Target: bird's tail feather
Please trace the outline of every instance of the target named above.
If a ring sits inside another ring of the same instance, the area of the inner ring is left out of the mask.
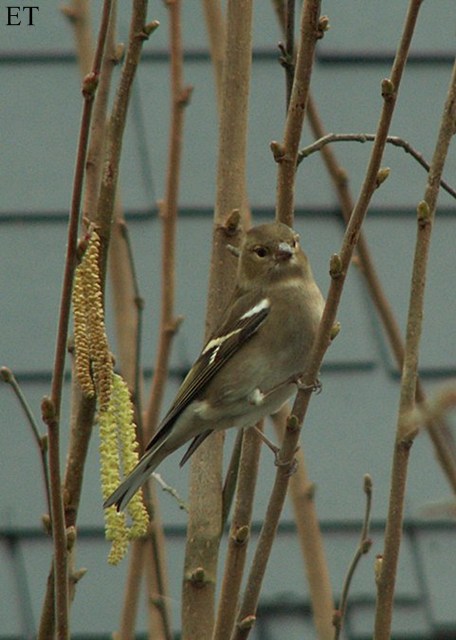
[[[166,455],[159,455],[160,448],[155,451],[151,450],[142,457],[134,468],[121,484],[117,488],[105,501],[103,505],[104,509],[115,504],[118,511],[123,510],[134,495],[145,482]]]

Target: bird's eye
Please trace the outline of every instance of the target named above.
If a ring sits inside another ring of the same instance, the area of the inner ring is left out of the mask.
[[[267,249],[263,246],[258,246],[254,248],[254,251],[257,256],[261,258],[265,257],[267,254]]]

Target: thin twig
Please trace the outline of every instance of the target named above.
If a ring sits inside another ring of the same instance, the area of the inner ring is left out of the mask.
[[[170,69],[171,93],[171,120],[169,138],[165,197],[159,208],[162,225],[161,308],[159,334],[159,344],[154,369],[154,373],[145,423],[145,434],[147,439],[151,438],[156,428],[167,378],[172,342],[182,319],[174,316],[175,296],[176,236],[179,188],[181,169],[183,133],[185,108],[190,100],[192,88],[183,84],[183,50],[181,20],[181,0],[176,0],[167,4],[169,15]]]
[[[295,0],[285,0],[280,3],[275,3],[277,12],[285,37],[285,46],[282,42],[278,45],[282,55],[280,56],[279,61],[285,70],[286,90],[286,109],[288,112],[293,84],[295,64],[294,38],[295,16]]]
[[[122,72],[109,121],[109,128],[106,147],[106,158],[101,180],[100,192],[96,215],[96,224],[102,239],[102,279],[104,280],[111,227],[116,205],[120,157],[125,126],[132,85],[140,59],[143,43],[158,26],[158,21],[153,21],[146,24],[147,8],[147,0],[134,0],[132,10],[129,33],[129,39]],[[163,623],[162,629],[166,638],[170,637],[169,616],[163,608],[160,619]],[[135,383],[136,393],[139,393],[138,370],[139,365],[136,359],[135,370]],[[156,548],[158,544],[155,534],[151,533],[149,539],[152,548]],[[166,580],[159,578],[159,593],[164,593]],[[138,313],[138,324],[136,328],[136,339],[140,339],[140,313]],[[154,579],[162,573],[163,563],[159,569],[155,568]],[[138,581],[141,573],[135,573],[132,579]],[[127,594],[128,604],[131,605],[131,594]],[[140,311],[141,304],[138,296],[136,300]],[[121,622],[122,629],[125,623]]]
[[[95,222],[102,240],[101,255],[101,264],[102,280],[104,280],[111,227],[115,200],[123,138],[132,86],[140,59],[143,44],[158,26],[158,21],[153,21],[146,24],[148,0],[133,0],[132,13],[129,32],[129,38],[120,81],[117,89],[109,122],[109,127],[106,146],[106,158],[101,180],[100,191]]]
[[[375,134],[333,133],[329,133],[299,151],[297,163],[298,165],[306,158],[312,154],[320,150],[325,146],[334,142],[342,142],[353,141],[363,143],[370,141],[375,141]],[[409,142],[397,136],[387,136],[386,142],[392,145],[403,149],[405,153],[410,154],[428,173],[430,169],[430,165],[424,158],[421,153],[416,150]],[[443,180],[441,180],[439,185],[454,198],[456,198],[456,190]]]
[[[111,1],[105,0],[103,8],[101,25],[92,70],[84,79],[82,86],[82,92],[84,100],[76,162],[68,230],[67,248],[60,311],[55,357],[51,389],[51,397],[58,421],[60,413],[62,389],[71,302],[71,295],[74,271],[76,264],[77,237],[85,167],[94,97],[98,82],[110,16]]]
[[[117,196],[114,208],[115,221],[110,242],[109,264],[113,293],[113,301],[116,323],[117,346],[119,355],[119,366],[123,376],[132,392],[132,399],[134,406],[138,442],[143,443],[143,416],[141,399],[143,382],[140,361],[142,333],[143,303],[136,274],[135,263],[127,225],[124,220],[119,199]],[[155,527],[149,527],[146,549],[143,540],[135,541],[129,559],[128,577],[124,590],[124,598],[119,625],[120,637],[133,638],[142,578],[145,570],[148,574],[146,581],[149,596],[147,602],[150,606],[152,594],[155,599],[157,591],[163,593],[164,587],[159,586],[167,583],[167,579],[160,576],[164,564],[149,566],[154,560],[155,554],[149,553],[149,547],[157,546],[156,533],[159,528],[160,516],[155,494],[152,485],[147,485],[143,491],[149,513],[153,515]],[[149,606],[150,622],[157,634],[169,637],[163,617],[163,611]]]
[[[69,449],[65,474],[63,492],[65,496],[64,512],[65,524],[67,528],[75,526],[82,484],[83,471],[91,433],[95,409],[95,401],[81,396],[77,383],[72,385],[73,398],[71,416]],[[90,66],[89,58],[93,57],[91,42],[90,21],[87,1],[77,3],[73,2],[71,6],[63,9],[64,13],[70,18],[73,23],[81,69],[85,78],[91,75],[85,76]],[[54,635],[55,621],[55,608],[54,604],[55,592],[54,584],[55,576],[54,562],[52,563],[47,582],[46,592],[43,605],[38,635],[39,640],[46,640]],[[101,29],[98,38],[98,48],[93,69],[99,69],[102,74],[103,62],[99,62],[102,38],[107,42],[108,34],[104,31],[107,18],[108,3],[105,3]],[[69,594],[71,600],[74,595],[75,581],[70,579]],[[93,123],[93,112],[89,121]],[[109,25],[113,22],[110,16]],[[73,572],[69,569],[68,574]]]
[[[119,633],[117,637],[121,640],[132,640],[136,637],[135,629],[135,625],[140,597],[141,577],[143,573],[147,543],[146,539],[137,539],[133,541],[131,550],[129,556],[129,565],[124,587],[124,599],[120,618]]]
[[[308,96],[316,43],[319,36],[318,27],[319,22],[320,0],[307,0],[303,5],[300,27],[300,40],[295,69],[293,85],[285,126],[284,136],[282,145],[276,142],[271,143],[271,147],[278,166],[277,185],[276,219],[291,226],[293,221],[296,166],[299,146]]]
[[[141,296],[130,235],[118,198],[115,204],[115,220],[110,249],[111,279],[113,287],[113,303],[115,314],[117,330],[117,344],[119,351],[119,362],[122,374],[132,392],[132,398],[135,409],[135,420],[138,430],[138,435],[143,434],[142,397],[141,353],[143,326],[144,298]],[[137,439],[141,443],[142,435]]]
[[[103,7],[101,23],[92,70],[85,78],[82,85],[82,91],[84,99],[78,146],[68,229],[67,248],[63,280],[50,398],[43,400],[43,416],[48,427],[49,441],[49,463],[51,490],[51,514],[54,545],[55,611],[57,639],[64,640],[69,637],[69,627],[68,623],[69,603],[66,538],[64,512],[61,488],[59,423],[60,419],[63,381],[71,302],[71,296],[76,259],[77,237],[85,166],[94,96],[98,81],[110,17],[111,2],[105,0]]]
[[[168,374],[172,343],[181,321],[182,317],[175,317],[175,293],[176,237],[179,189],[182,155],[182,146],[185,108],[191,96],[191,88],[183,85],[183,49],[181,27],[181,1],[177,0],[167,4],[169,16],[170,77],[171,89],[171,119],[169,137],[167,169],[164,201],[158,206],[162,223],[161,304],[158,348],[148,405],[144,420],[143,439],[144,444],[151,438],[157,426]],[[149,598],[149,610],[152,617],[160,617],[153,626],[160,625],[166,638],[171,638],[172,634],[167,592],[167,578],[164,561],[163,533],[158,515],[155,488],[150,486],[146,492],[146,499],[153,501],[150,506],[154,513],[154,519],[151,534],[152,554],[148,555],[148,561],[154,563],[149,568],[152,579],[156,585],[154,597]],[[157,598],[161,605],[156,607]]]
[[[390,303],[386,295],[375,267],[365,235],[362,230],[359,235],[356,252],[359,259],[360,270],[364,278],[389,342],[391,350],[399,368],[402,369],[404,354],[404,343],[401,331]],[[437,425],[432,422],[428,423],[428,432],[434,447],[437,458],[454,492],[456,492],[456,449],[452,432],[443,419]],[[322,156],[339,198],[342,214],[347,225],[350,218],[354,203],[350,190],[348,178],[344,169],[339,163],[330,145],[326,145],[321,149]],[[314,100],[310,95],[307,108],[309,123],[315,137],[319,139],[325,137],[325,131]],[[417,402],[423,402],[426,396],[420,380],[418,380],[417,391]]]
[[[224,530],[228,520],[232,505],[236,489],[243,441],[244,432],[242,429],[237,431],[235,442],[231,454],[229,463],[226,472],[222,492],[222,529]]]
[[[149,636],[151,638],[156,637],[158,633],[165,640],[172,640],[173,636],[170,612],[170,602],[167,575],[165,538],[162,523],[160,517],[156,517],[157,509],[153,519],[150,523],[148,532],[150,543],[146,548],[146,573],[148,602],[149,614],[148,618]],[[157,508],[157,503],[156,496],[153,495],[154,504]]]
[[[117,10],[117,0],[112,0],[111,17],[107,38],[105,55],[103,59],[100,76],[100,80],[95,101],[91,128],[90,143],[87,155],[83,209],[83,221],[86,225],[95,222],[96,216],[105,149],[107,130],[107,118],[109,98],[114,68],[118,62],[118,54],[116,44]],[[87,53],[78,48],[78,58],[82,60]],[[88,22],[88,17],[82,20],[82,26]],[[76,39],[79,44],[80,37]],[[87,39],[82,38],[82,43]]]
[[[183,510],[187,512],[189,511],[188,504],[182,499],[177,490],[166,482],[159,473],[153,471],[152,476],[155,480],[160,486],[164,492],[169,493],[176,501],[179,509]]]
[[[238,601],[245,564],[250,531],[254,497],[258,471],[259,457],[262,441],[255,429],[248,429],[244,433],[238,476],[236,499],[229,536],[228,550],[225,563],[225,568],[218,605],[217,617],[213,636],[213,640],[229,640],[235,623]]]
[[[320,528],[314,498],[314,492],[309,477],[302,445],[296,454],[297,468],[291,479],[290,490],[298,536],[303,557],[312,606],[312,611],[317,637],[321,640],[328,640],[333,637],[332,615],[334,610],[333,592],[323,538]],[[287,40],[292,37],[293,32],[290,28],[290,13],[287,8],[288,0],[283,0],[274,2],[280,26]],[[280,441],[284,439],[286,419],[290,412],[290,408],[287,404],[279,413],[272,417],[273,422]],[[287,75],[293,77],[294,71],[294,51],[291,59],[286,66],[281,61]],[[313,102],[311,93],[308,94],[307,113],[311,121]],[[295,47],[288,42],[287,49],[292,51]]]
[[[288,487],[290,470],[293,465],[293,458],[299,438],[300,428],[306,414],[310,399],[311,390],[320,370],[321,362],[329,344],[344,283],[359,233],[371,198],[376,188],[376,182],[400,83],[420,5],[418,0],[411,1],[400,43],[393,65],[391,78],[382,82],[383,107],[377,131],[376,139],[357,203],[354,209],[345,233],[340,254],[332,257],[331,266],[331,281],[327,300],[322,318],[303,379],[305,387],[299,390],[290,416],[287,422],[286,432],[279,455],[284,464],[278,468],[275,481],[249,575],[238,619],[238,629],[232,640],[240,640],[247,637],[254,622],[259,593]],[[286,211],[285,205],[290,199],[285,199],[280,210]]]
[[[354,574],[362,556],[368,553],[372,545],[372,541],[369,537],[370,519],[372,500],[372,478],[366,473],[363,483],[363,489],[366,496],[366,502],[365,511],[359,544],[347,572],[344,582],[338,608],[334,615],[333,621],[335,628],[334,639],[338,640],[343,626],[343,622],[345,617],[349,591]]]
[[[417,235],[410,294],[404,362],[402,371],[401,388],[391,481],[390,501],[385,536],[384,552],[377,582],[377,603],[374,640],[385,640],[390,637],[395,583],[402,531],[404,502],[409,456],[414,434],[410,432],[408,417],[415,403],[418,374],[418,360],[423,318],[424,295],[430,242],[441,178],[450,143],[455,131],[454,124],[456,120],[456,61],[455,61],[440,126],[423,201],[418,206]]]
[[[289,490],[293,508],[298,540],[302,551],[311,600],[313,617],[316,633],[319,640],[330,640],[333,636],[332,616],[334,609],[333,589],[325,549],[323,536],[320,528],[315,501],[315,493],[314,486],[309,477],[308,466],[305,457],[305,448],[303,442],[295,454],[296,464],[296,471],[291,475]],[[278,437],[278,441],[282,442],[284,437],[287,418],[291,412],[288,403],[276,414],[272,418]]]
[[[30,406],[16,378],[11,370],[6,367],[1,367],[0,371],[0,375],[3,380],[10,385],[23,410],[33,434],[35,440],[38,446],[40,453],[42,470],[45,489],[47,506],[49,515],[51,513],[49,475],[47,452],[47,436],[40,434],[39,428]]]

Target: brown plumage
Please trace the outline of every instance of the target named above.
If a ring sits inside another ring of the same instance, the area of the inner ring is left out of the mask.
[[[180,388],[173,403],[136,467],[106,501],[104,507],[115,504],[122,510],[134,494],[166,457],[187,442],[192,441],[182,461],[182,465],[212,431],[234,427],[243,428],[252,426],[262,418],[276,412],[295,392],[296,386],[294,382],[303,371],[321,316],[324,302],[320,291],[314,280],[307,257],[299,246],[297,234],[289,227],[279,222],[255,226],[246,234],[240,253],[235,290],[218,328],[208,341]]]

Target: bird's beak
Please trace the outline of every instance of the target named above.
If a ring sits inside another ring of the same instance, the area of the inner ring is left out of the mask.
[[[274,255],[276,260],[280,262],[289,260],[293,254],[293,248],[289,244],[285,242],[280,242]]]

